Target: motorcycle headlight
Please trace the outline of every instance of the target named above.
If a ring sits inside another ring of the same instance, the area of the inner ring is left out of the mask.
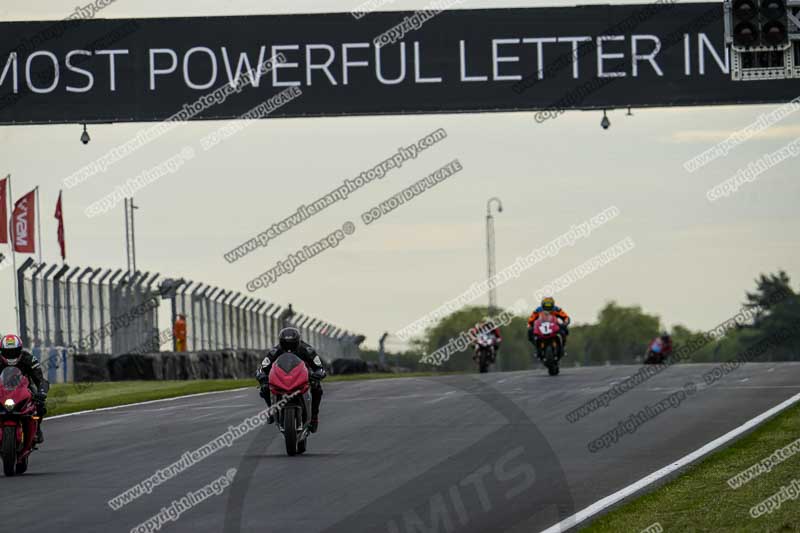
[[[3,406],[4,404],[5,409],[9,411],[13,411],[15,407],[16,404],[15,404],[14,400],[9,398],[5,400]]]

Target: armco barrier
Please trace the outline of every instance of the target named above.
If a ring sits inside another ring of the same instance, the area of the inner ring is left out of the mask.
[[[81,382],[171,380],[236,379],[254,378],[256,370],[267,352],[262,350],[223,350],[185,353],[169,353],[171,352],[125,354],[111,357],[103,354],[83,355],[74,355],[74,381]],[[389,368],[357,359],[336,359],[326,362],[327,369],[331,375],[383,372],[388,372]]]
[[[188,380],[211,379],[235,379],[254,378],[257,367],[266,355],[266,351],[240,350],[224,350],[211,352],[179,353],[127,354],[110,358],[108,362],[109,375],[112,381],[141,380]]]

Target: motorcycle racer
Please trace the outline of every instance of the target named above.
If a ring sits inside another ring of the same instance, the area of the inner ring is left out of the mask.
[[[560,331],[562,335],[564,348],[566,349],[567,339],[569,333],[568,329],[571,319],[567,313],[561,308],[555,305],[555,301],[553,297],[546,297],[542,299],[540,306],[533,311],[528,321],[528,337],[531,342],[535,344],[535,338],[533,329],[533,325],[543,312],[547,312],[559,319]]]
[[[320,381],[327,376],[321,359],[314,348],[309,344],[301,340],[300,332],[296,328],[288,327],[279,332],[279,344],[270,350],[257,371],[256,378],[260,385],[260,395],[265,401],[268,407],[271,407],[271,397],[269,387],[269,375],[270,365],[282,354],[290,352],[302,359],[310,371],[310,379],[311,385],[310,389],[312,401],[310,431],[317,432],[319,422],[319,411],[323,392]],[[270,414],[268,424],[274,423],[274,415]]]
[[[671,355],[673,350],[671,337],[668,332],[664,331],[650,343],[645,358],[645,362],[653,362],[662,363]]]
[[[473,344],[475,353],[473,359],[478,356],[479,346],[477,342],[478,336],[485,333],[493,337],[494,341],[493,347],[494,349],[494,359],[496,359],[503,340],[499,329],[491,319],[484,322],[476,322],[475,326],[470,331],[470,336],[473,340]]]
[[[45,379],[38,359],[30,352],[24,349],[22,341],[17,335],[9,334],[4,336],[0,342],[0,371],[10,366],[16,366],[29,380],[35,386],[35,390],[31,387],[34,401],[37,409],[37,414],[40,418],[35,443],[40,444],[44,442],[43,434],[41,428],[42,420],[46,413],[46,401],[50,383]]]

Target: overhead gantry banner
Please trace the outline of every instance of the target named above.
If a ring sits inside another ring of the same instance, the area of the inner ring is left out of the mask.
[[[135,19],[106,19],[0,23],[0,123],[63,123],[318,116],[584,109],[635,106],[680,106],[785,102],[800,94],[797,42],[790,44],[777,76],[734,76],[743,66],[726,36],[723,3],[678,4],[667,1],[639,5],[548,8],[316,14],[310,15]]]

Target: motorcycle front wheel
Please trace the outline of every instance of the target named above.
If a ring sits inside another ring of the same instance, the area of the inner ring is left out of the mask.
[[[14,476],[17,462],[17,445],[16,440],[17,428],[14,426],[8,426],[3,428],[2,437],[2,447],[0,450],[0,456],[2,459],[4,475],[8,476]]]
[[[551,343],[545,348],[544,359],[546,365],[550,376],[554,376],[559,374],[559,367],[557,357],[556,359],[555,349]]]
[[[284,435],[287,455],[294,456],[298,453],[298,425],[301,419],[299,407],[295,406],[284,407],[283,413],[284,417]]]
[[[479,357],[479,372],[482,373],[488,373],[489,362],[488,361],[488,356],[485,351],[481,352],[481,353]]]

